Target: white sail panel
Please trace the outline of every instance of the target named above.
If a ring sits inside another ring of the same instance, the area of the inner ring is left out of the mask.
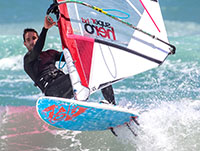
[[[137,27],[141,29],[158,37],[166,42],[168,42],[167,34],[166,31],[158,2],[147,0],[140,0],[141,3],[145,9],[145,10],[139,22]],[[153,38],[138,31],[135,31],[131,40],[128,47],[131,48],[136,49],[134,50],[141,52],[139,53],[145,54],[151,57],[153,57],[157,59],[164,60],[169,52],[170,52],[169,46],[161,42],[154,39]]]
[[[159,66],[157,65],[159,64],[152,61],[142,57],[138,57],[137,55],[134,55],[129,52],[122,50],[118,48],[109,47],[105,45],[101,44],[95,43],[94,48],[92,64],[91,71],[89,87],[93,89],[91,90],[96,90],[103,83],[107,83],[108,81],[112,81],[123,78],[129,77],[145,71],[151,68]]]

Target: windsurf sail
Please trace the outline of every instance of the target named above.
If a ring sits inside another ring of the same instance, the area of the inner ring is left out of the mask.
[[[69,50],[75,67],[78,73],[81,85],[90,90],[90,94],[109,85],[126,78],[157,67],[163,63],[169,54],[175,53],[175,47],[169,43],[158,0],[108,0],[104,1],[100,0],[86,0],[82,1],[70,0],[54,0],[54,5],[49,8],[48,13],[53,12],[57,14],[58,21],[57,21],[63,49]]]

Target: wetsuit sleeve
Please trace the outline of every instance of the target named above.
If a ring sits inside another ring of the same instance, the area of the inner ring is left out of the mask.
[[[47,33],[48,29],[45,29],[44,26],[37,41],[33,49],[33,51],[32,49],[29,55],[29,59],[31,59],[28,61],[32,61],[38,58],[44,46]]]

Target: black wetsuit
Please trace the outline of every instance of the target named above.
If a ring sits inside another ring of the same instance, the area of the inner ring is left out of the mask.
[[[41,33],[32,51],[27,52],[25,56],[24,57],[24,69],[25,71],[35,83],[35,85],[39,87],[43,93],[47,96],[55,96],[59,97],[72,98],[73,96],[73,91],[70,79],[68,74],[66,75],[61,71],[56,68],[55,63],[60,60],[61,52],[55,51],[57,50],[52,50],[42,51],[45,42],[46,36],[48,30],[44,28],[43,28]]]
[[[112,85],[106,87],[102,89],[101,90],[101,91],[105,99],[106,100],[110,103],[116,105],[115,98],[114,99],[114,94],[113,90]]]

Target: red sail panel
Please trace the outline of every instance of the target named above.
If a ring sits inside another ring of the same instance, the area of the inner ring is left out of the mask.
[[[59,4],[60,16],[60,17],[58,21],[58,26],[60,34],[63,50],[64,48],[68,48],[70,52],[72,57],[75,64],[75,66],[79,74],[80,79],[83,86],[88,87],[89,83],[90,73],[92,58],[93,51],[94,39],[86,37],[79,36],[74,34],[68,11],[67,6],[66,4],[61,4],[60,6]],[[63,0],[58,0],[58,2],[61,1]]]

